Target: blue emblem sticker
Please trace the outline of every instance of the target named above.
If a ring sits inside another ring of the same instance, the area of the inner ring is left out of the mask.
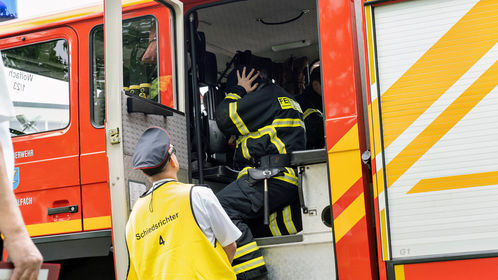
[[[19,167],[15,167],[17,168],[14,168],[14,172],[13,185],[13,190],[14,190],[18,187],[20,179],[19,181]]]

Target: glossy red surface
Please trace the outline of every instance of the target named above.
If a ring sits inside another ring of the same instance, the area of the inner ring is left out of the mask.
[[[369,242],[367,233],[365,235],[365,229],[367,225],[365,216],[358,222],[352,228],[336,245],[337,268],[337,272],[340,280],[347,279],[378,279],[378,278],[375,266],[367,265],[366,257],[370,256],[370,249],[365,244]]]
[[[15,191],[18,198],[32,198],[32,204],[20,206],[27,225],[50,222],[53,217],[49,217],[46,209],[51,206],[53,197],[70,200],[75,205],[81,205],[79,186],[79,143],[78,130],[79,126],[78,111],[78,50],[78,41],[76,32],[69,27],[60,27],[44,31],[36,32],[25,35],[23,40],[16,36],[0,40],[0,49],[5,49],[43,42],[62,38],[68,41],[69,46],[69,103],[76,105],[70,108],[70,118],[68,126],[64,129],[21,136],[13,138],[14,152],[30,151],[29,156],[17,158],[15,164],[18,168],[19,184]],[[49,94],[51,89],[43,89],[39,94]],[[71,214],[67,219],[77,219],[79,214]]]
[[[91,218],[95,218],[111,216],[111,211],[110,196],[109,187],[106,181],[102,183],[89,184],[84,187],[82,194],[82,204],[85,210],[83,213],[83,230],[93,230],[97,229],[92,225],[87,225],[87,219]],[[106,226],[106,223],[100,223],[105,225],[98,228],[99,229],[110,228],[110,224]]]
[[[331,150],[334,146],[354,125],[358,124],[359,145],[355,148],[361,151],[365,149],[365,139],[363,129],[363,122],[359,68],[359,58],[357,53],[356,30],[353,25],[355,21],[354,14],[354,5],[352,1],[319,0],[318,2],[322,72],[324,99],[324,112],[326,119],[327,150]],[[357,196],[363,192],[366,198],[365,203],[366,215],[347,232],[345,236],[336,242],[336,257],[339,279],[374,279],[378,278],[374,233],[370,231],[373,221],[369,220],[371,216],[368,198],[370,193],[368,184],[365,177],[367,171],[363,169],[363,176],[353,186],[341,186],[349,190],[333,204],[333,210],[338,211],[344,211]],[[328,162],[332,168],[341,162]],[[335,195],[336,191],[332,189],[330,194]],[[333,213],[335,218],[339,214]]]
[[[23,214],[24,221],[27,225],[36,224],[48,223],[60,221],[66,221],[76,219],[81,219],[81,213],[80,190],[79,186],[70,187],[45,190],[22,193],[16,196],[19,202],[19,206]],[[78,205],[79,211],[75,213],[65,213],[52,215],[48,215],[48,208],[53,208],[69,206],[72,205]],[[54,227],[54,233],[56,233],[56,229]]]
[[[437,262],[413,264],[404,265],[404,274],[406,280],[416,280],[420,279],[429,280],[488,280],[497,279],[498,271],[498,258],[482,258],[480,259],[474,259],[451,261]]]

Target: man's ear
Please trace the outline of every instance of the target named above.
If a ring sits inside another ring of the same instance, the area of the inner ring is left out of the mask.
[[[172,154],[171,157],[170,162],[171,166],[175,168],[179,168],[179,163],[177,158],[175,154]]]

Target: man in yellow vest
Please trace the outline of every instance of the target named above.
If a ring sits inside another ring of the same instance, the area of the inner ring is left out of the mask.
[[[144,132],[138,142],[133,157],[133,165],[135,169],[142,170],[154,186],[143,194],[135,204],[126,227],[126,239],[129,255],[129,261],[128,280],[137,279],[166,279],[170,280],[211,279],[237,279],[231,265],[236,249],[236,240],[241,236],[241,232],[231,221],[209,187],[205,186],[183,184],[177,181],[177,173],[179,169],[179,164],[169,135],[164,129],[157,127],[151,127]]]

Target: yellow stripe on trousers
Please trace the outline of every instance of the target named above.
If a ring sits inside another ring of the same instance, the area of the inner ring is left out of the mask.
[[[451,104],[427,127],[386,166],[387,175],[387,186],[389,187],[415,163],[419,159],[455,125],[474,107],[493,89],[497,86],[498,68],[498,62],[496,62]]]
[[[465,73],[485,54],[497,43],[498,25],[496,21],[496,0],[481,0],[464,16],[409,69],[382,95],[382,110],[384,133],[384,147],[387,147],[399,136],[424,112]],[[372,102],[372,107],[377,108],[378,103],[378,98]],[[376,156],[381,150],[375,150]]]
[[[234,256],[234,259],[236,259],[240,257],[250,253],[259,249],[256,242],[255,241],[250,243],[249,243],[240,247],[236,249],[236,252]]]
[[[234,266],[233,267],[235,273],[238,274],[257,268],[257,267],[265,265],[265,263],[263,258],[262,256],[245,262],[238,265]]]

